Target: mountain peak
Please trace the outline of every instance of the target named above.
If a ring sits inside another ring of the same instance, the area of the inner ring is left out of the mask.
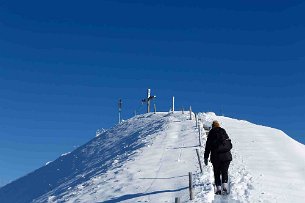
[[[87,143],[71,152],[63,155],[54,161],[5,186],[0,189],[0,202],[12,202],[16,203],[29,202],[143,202],[160,202],[173,201],[175,197],[180,197],[183,202],[188,201],[188,172],[194,173],[195,197],[194,202],[210,202],[215,200],[213,188],[213,172],[211,164],[203,167],[203,174],[200,173],[195,149],[198,149],[202,159],[204,148],[199,146],[199,135],[195,120],[191,120],[188,113],[183,114],[179,112],[150,113],[136,116],[123,122],[104,132]],[[230,194],[228,199],[232,202],[254,202],[275,200],[279,202],[290,201],[301,202],[305,191],[305,185],[303,179],[303,172],[305,168],[305,146],[295,141],[279,130],[221,116],[217,116],[213,113],[198,113],[198,123],[201,130],[201,141],[204,145],[207,138],[206,130],[213,120],[218,120],[223,128],[228,132],[233,144],[233,160],[229,168]],[[285,184],[293,184],[292,188],[286,186]]]

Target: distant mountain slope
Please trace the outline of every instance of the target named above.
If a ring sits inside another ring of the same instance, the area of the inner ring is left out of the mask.
[[[230,188],[231,192],[225,201],[229,202],[303,202],[305,191],[304,173],[305,169],[305,146],[293,140],[281,131],[267,127],[257,125],[244,121],[218,116],[212,113],[199,113],[199,124],[202,134],[203,147],[199,147],[198,129],[194,120],[189,120],[189,114],[176,113],[152,113],[136,116],[112,128],[70,153],[64,154],[56,160],[37,170],[7,185],[0,189],[0,202],[10,203],[37,202],[142,202],[173,202],[175,197],[180,197],[182,202],[188,202],[188,171],[193,173],[195,200],[192,202],[220,202],[224,201],[221,197],[214,196],[213,181],[213,172],[211,164],[202,167],[204,173],[200,174],[198,162],[195,149],[199,149],[201,156],[203,155],[205,142],[207,138],[203,127],[208,128],[213,120],[219,120],[221,124],[227,131],[233,143],[233,161],[230,166],[229,173]]]

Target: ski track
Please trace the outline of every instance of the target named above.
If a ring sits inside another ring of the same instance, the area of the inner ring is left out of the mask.
[[[179,137],[179,134],[181,130],[181,126],[176,124],[177,125],[171,125],[169,128],[168,133],[165,133],[164,139],[162,141],[161,145],[167,146],[163,149],[161,160],[160,158],[160,165],[156,174],[155,178],[150,186],[146,192],[150,192],[150,188],[151,190],[153,183],[154,185],[156,181],[157,183],[157,179],[160,178],[160,173],[164,160],[165,153],[169,152],[169,148],[171,147],[171,148],[175,146],[176,142]],[[176,160],[178,160],[181,158],[182,154],[182,149],[180,149],[179,158]],[[164,145],[165,140],[168,142],[165,144]],[[167,137],[169,139],[166,139]],[[176,122],[178,122],[177,120]]]
[[[166,149],[164,148],[162,152],[162,155],[159,162],[159,167],[153,180],[149,186],[145,191],[145,193],[146,193],[150,192],[152,187],[156,181],[159,176],[160,171],[163,163],[163,160],[165,152]],[[167,138],[168,134],[169,133],[165,133],[165,135],[162,140],[161,143],[162,146],[163,144],[165,139]],[[148,202],[150,202],[150,196],[148,196]]]

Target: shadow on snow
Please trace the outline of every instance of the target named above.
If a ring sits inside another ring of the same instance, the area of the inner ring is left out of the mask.
[[[164,190],[151,192],[147,193],[143,193],[129,194],[125,195],[115,198],[101,202],[99,203],[112,203],[119,202],[132,199],[134,198],[146,196],[151,195],[163,193],[171,193],[181,191],[186,189],[189,187],[182,187],[184,188],[180,188],[175,190]]]

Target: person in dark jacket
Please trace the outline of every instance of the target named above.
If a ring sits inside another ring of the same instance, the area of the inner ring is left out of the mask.
[[[205,149],[204,158],[205,165],[207,165],[209,156],[210,154],[210,159],[213,166],[214,175],[216,190],[216,194],[221,194],[221,182],[222,184],[222,188],[224,192],[228,192],[228,171],[230,163],[232,160],[232,156],[230,150],[231,149],[226,150],[222,150],[220,153],[219,146],[221,144],[223,140],[229,140],[229,137],[224,129],[220,127],[220,125],[218,121],[213,121],[212,126],[212,128],[209,133],[208,136],[206,143]]]

